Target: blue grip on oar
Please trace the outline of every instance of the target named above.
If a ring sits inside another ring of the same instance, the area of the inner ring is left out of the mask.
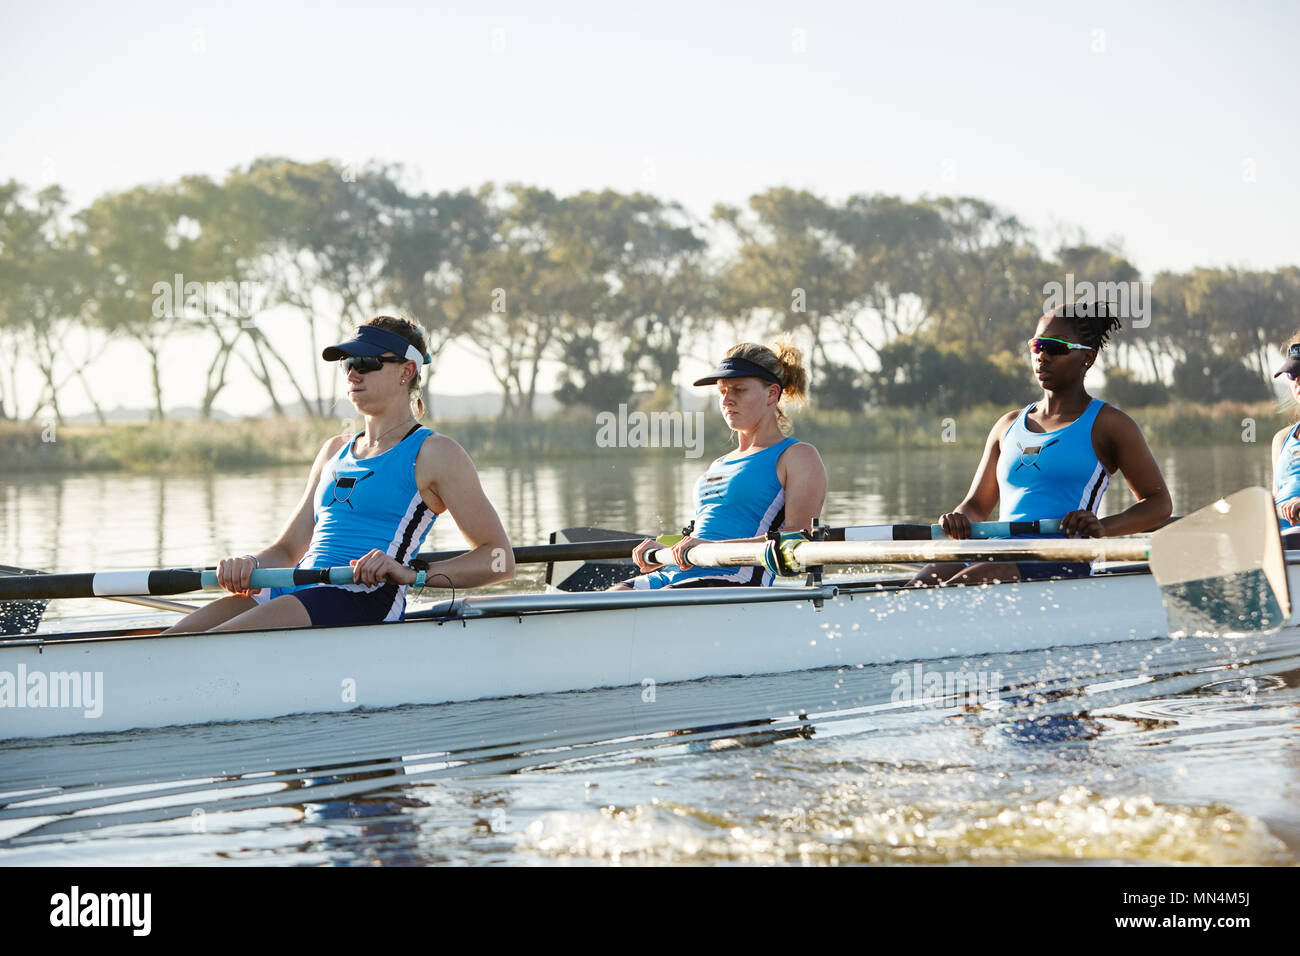
[[[274,568],[251,571],[249,588],[288,587],[311,584],[328,584],[343,585],[355,583],[352,567],[337,567],[322,569]],[[218,589],[216,570],[202,572],[202,586],[206,589]]]

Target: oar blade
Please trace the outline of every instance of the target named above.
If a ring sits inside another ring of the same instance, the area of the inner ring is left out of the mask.
[[[1157,531],[1151,539],[1150,568],[1161,590],[1172,634],[1223,635],[1269,632],[1284,626],[1290,618],[1292,607],[1273,499],[1265,488],[1246,488]]]
[[[630,558],[631,547],[627,549],[630,557],[583,561],[558,561],[547,565],[546,583],[557,590],[569,592],[594,591],[603,590],[616,583],[634,576],[638,572]],[[575,527],[558,530],[550,535],[550,544],[577,544],[601,541],[634,539],[638,542],[648,536],[625,531],[590,527]]]

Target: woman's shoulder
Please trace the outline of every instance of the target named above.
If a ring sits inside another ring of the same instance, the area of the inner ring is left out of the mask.
[[[999,417],[990,430],[990,438],[1000,442],[1013,425],[1017,422],[1022,414],[1027,410],[1024,406],[1007,411]]]
[[[780,456],[780,460],[790,463],[812,465],[822,465],[822,460],[818,451],[811,443],[801,440],[795,440],[786,446]]]
[[[1092,399],[1099,404],[1096,416],[1096,421],[1104,426],[1113,426],[1140,431],[1140,424],[1133,418],[1113,403],[1103,401],[1099,399]]]
[[[318,453],[318,459],[327,459],[333,457],[341,452],[350,442],[354,437],[353,435],[335,434],[325,441]]]
[[[460,444],[449,436],[430,429],[426,426],[422,426],[427,432],[424,437],[416,458],[426,462],[438,461],[442,462],[453,461],[473,464],[469,454]]]

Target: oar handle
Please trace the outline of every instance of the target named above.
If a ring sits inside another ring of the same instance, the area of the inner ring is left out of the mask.
[[[250,573],[250,588],[287,587],[310,584],[324,584],[345,585],[354,583],[353,569],[349,566],[317,569],[279,568],[257,569]],[[201,586],[204,590],[218,588],[216,571],[203,571]]]
[[[75,598],[179,594],[198,590],[218,588],[216,571],[195,569],[164,569],[154,570],[14,576],[0,577],[0,600]],[[282,587],[311,584],[354,584],[352,567],[337,567],[324,569],[259,569],[251,572],[250,588]]]

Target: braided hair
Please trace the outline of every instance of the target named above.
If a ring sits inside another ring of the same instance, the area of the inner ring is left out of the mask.
[[[1070,322],[1078,334],[1082,344],[1099,351],[1106,345],[1113,333],[1121,329],[1122,325],[1119,318],[1107,304],[1088,301],[1081,301],[1071,304],[1063,304],[1055,308],[1050,314],[1053,319],[1064,319]]]

